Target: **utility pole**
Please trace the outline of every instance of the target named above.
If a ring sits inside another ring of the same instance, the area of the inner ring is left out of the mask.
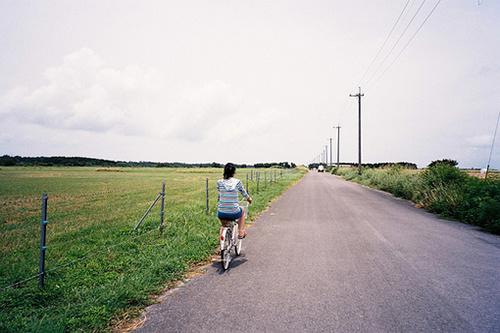
[[[485,174],[485,178],[486,180],[488,175],[491,159],[492,153],[494,148],[495,140],[498,127],[498,125],[500,118],[500,110],[497,119],[496,125],[494,133],[491,147],[489,157],[487,166]]]
[[[340,128],[342,128],[338,125],[339,126],[334,126],[333,128],[337,129],[337,168],[339,168],[339,151],[340,135]]]
[[[328,145],[325,145],[325,166],[329,165],[328,164]]]
[[[332,139],[330,136],[329,140],[330,148],[330,161],[329,165],[331,168],[332,164],[332,155],[333,157],[332,152]]]
[[[364,95],[365,94],[361,94],[361,87],[359,87],[359,91],[358,94],[353,95],[351,94],[348,96],[353,97],[357,97],[358,99],[358,173],[361,174],[361,167],[362,163],[361,154],[361,99]]]

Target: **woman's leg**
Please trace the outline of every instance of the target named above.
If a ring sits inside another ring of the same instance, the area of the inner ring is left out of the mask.
[[[221,224],[219,236],[220,237],[222,236],[222,232],[225,225],[227,225],[227,221],[219,218]]]
[[[242,215],[238,221],[238,228],[239,232],[238,233],[240,237],[244,237],[246,235],[245,222],[245,213],[244,208],[240,208],[244,211],[242,211]]]
[[[228,220],[219,218],[221,224],[219,236],[221,237],[222,236],[222,232],[224,227],[230,227],[233,220]],[[239,224],[239,221],[238,222]]]

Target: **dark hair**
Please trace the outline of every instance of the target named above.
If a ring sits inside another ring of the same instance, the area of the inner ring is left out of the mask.
[[[224,168],[224,171],[223,175],[224,179],[228,179],[234,176],[236,169],[235,165],[232,163],[227,163]]]

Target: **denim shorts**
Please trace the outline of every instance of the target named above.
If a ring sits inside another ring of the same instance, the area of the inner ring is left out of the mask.
[[[227,213],[218,211],[218,218],[224,220],[235,220],[239,219],[242,215],[243,211],[240,207],[238,212],[232,213]]]

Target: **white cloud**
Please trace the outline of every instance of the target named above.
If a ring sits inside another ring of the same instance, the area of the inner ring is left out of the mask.
[[[20,87],[10,90],[0,98],[0,113],[24,123],[34,123],[45,127],[102,132],[103,131],[114,131],[125,134],[139,134],[145,132],[144,123],[140,115],[152,108],[147,96],[155,93],[158,80],[152,70],[130,67],[116,69],[105,66],[104,61],[90,49],[85,48],[64,57],[63,63],[57,67],[48,68],[44,73],[45,83],[37,88],[30,90],[25,87]]]
[[[157,70],[135,66],[116,68],[108,66],[104,60],[91,49],[84,48],[64,57],[63,63],[59,66],[47,69],[44,74],[45,83],[34,89],[23,87],[12,89],[0,97],[0,114],[22,123],[30,123],[53,129],[80,130],[91,132],[112,132],[116,134],[156,137],[192,141],[198,141],[206,139],[228,140],[244,133],[246,127],[250,130],[262,129],[271,124],[276,114],[259,107],[254,103],[248,103],[228,84],[218,80],[206,83],[200,87],[187,87],[177,96],[169,96],[167,86]]]
[[[177,116],[172,131],[175,137],[182,137],[188,140],[197,141],[203,138],[222,142],[245,137],[252,133],[261,133],[273,125],[279,117],[279,113],[275,110],[266,108],[254,103],[246,102],[244,98],[235,92],[228,84],[221,81],[213,81],[200,88],[185,92],[179,103],[173,106]]]
[[[221,123],[227,123],[227,119],[232,114],[238,114],[242,111],[243,103],[242,98],[234,94],[229,85],[221,81],[213,81],[197,89],[191,89],[182,93],[183,95],[177,103],[171,107],[175,112],[171,126],[167,129],[177,137],[182,137],[191,141],[197,141],[213,133],[212,129]]]

